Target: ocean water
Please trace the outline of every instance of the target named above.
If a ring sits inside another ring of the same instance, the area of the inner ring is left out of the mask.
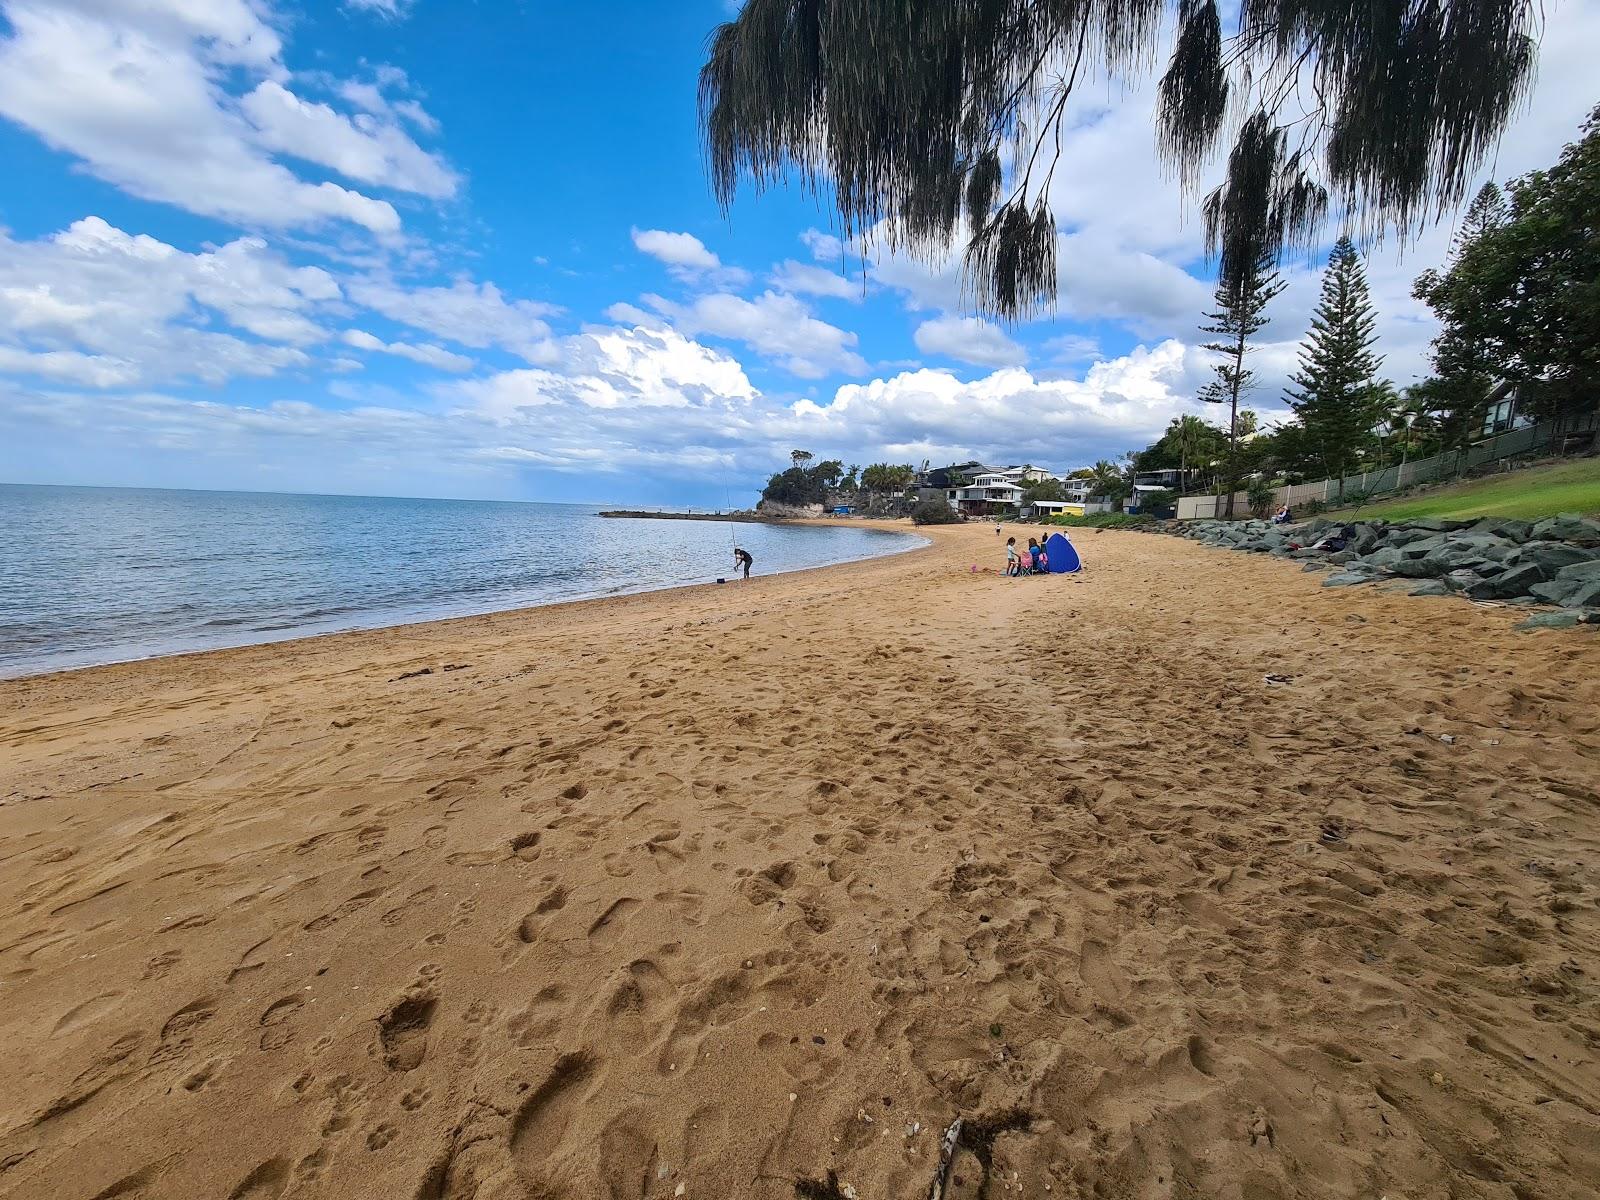
[[[145,657],[669,587],[733,577],[733,540],[752,554],[757,575],[872,557],[915,547],[920,537],[868,529],[599,518],[600,506],[161,490],[0,485],[0,676],[13,676]]]

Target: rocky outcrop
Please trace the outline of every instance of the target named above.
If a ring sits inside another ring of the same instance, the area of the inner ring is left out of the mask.
[[[1474,521],[1427,518],[1390,523],[1381,520],[1345,521],[1323,518],[1278,527],[1266,521],[1206,521],[1166,522],[1161,529],[1206,544],[1239,551],[1307,561],[1305,570],[1332,570],[1323,586],[1346,587],[1385,581],[1417,581],[1409,594],[1421,596],[1459,595],[1476,601],[1496,601],[1522,606],[1550,606],[1562,611],[1557,621],[1548,613],[1524,623],[1527,628],[1556,627],[1583,622],[1600,624],[1600,521],[1574,514],[1562,514],[1536,522],[1492,517]]]
[[[820,504],[794,505],[763,499],[757,505],[757,514],[763,519],[799,519],[821,517],[824,513],[824,506]]]

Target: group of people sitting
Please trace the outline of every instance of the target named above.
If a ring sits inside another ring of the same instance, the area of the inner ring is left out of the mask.
[[[1009,537],[1006,542],[1007,562],[1005,572],[1006,576],[1017,576],[1047,573],[1049,565],[1046,551],[1036,538],[1030,537],[1026,548],[1018,548],[1016,537]]]

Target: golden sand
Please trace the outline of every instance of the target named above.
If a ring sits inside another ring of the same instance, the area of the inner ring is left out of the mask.
[[[1600,1176],[1600,642],[1590,630],[1513,634],[1514,611],[1320,586],[1292,565],[1138,534],[1083,535],[1086,576],[1014,581],[968,569],[1000,560],[992,528],[960,527],[917,553],[790,576],[192,656],[0,684],[0,1195],[37,1200],[795,1197],[797,1178],[867,1200],[926,1197],[948,1123],[966,1118],[949,1197],[1548,1199],[1594,1197]]]

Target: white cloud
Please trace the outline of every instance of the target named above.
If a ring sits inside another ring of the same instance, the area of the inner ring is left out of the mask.
[[[473,349],[500,347],[535,363],[548,359],[550,327],[543,318],[559,311],[555,306],[527,300],[507,300],[493,283],[475,284],[465,279],[448,286],[409,288],[386,278],[370,278],[351,282],[348,292],[354,301],[403,324]]]
[[[33,352],[0,344],[0,375],[12,374],[23,375],[95,388],[106,388],[127,386],[138,382],[139,371],[132,363],[102,355],[90,355],[75,351],[51,351]]]
[[[459,179],[441,160],[423,150],[397,125],[386,123],[369,111],[349,118],[326,105],[305,101],[276,82],[267,79],[242,98],[239,106],[255,127],[259,141],[270,149],[328,167],[349,179],[368,184],[421,194],[435,199],[454,196]]]
[[[401,357],[420,364],[447,371],[460,373],[470,370],[475,365],[472,359],[451,352],[433,344],[389,343],[363,330],[349,329],[342,334],[342,341],[346,344],[359,349]]]
[[[346,7],[392,20],[407,17],[416,0],[344,0]]]
[[[454,385],[447,394],[469,403],[473,411],[501,422],[521,421],[527,410],[571,406],[587,410],[676,409],[746,403],[756,395],[738,362],[669,330],[597,330],[563,339],[551,369],[520,369]]]
[[[686,282],[710,282],[723,286],[742,286],[750,280],[748,273],[737,267],[725,266],[716,254],[707,248],[701,240],[689,233],[634,228],[631,233],[633,243],[639,251],[663,263],[674,276]]]
[[[969,382],[945,372],[921,370],[840,388],[828,406],[804,399],[793,406],[781,432],[820,452],[885,453],[907,460],[951,461],[969,455],[1076,466],[1142,444],[1158,435],[1175,414],[1198,410],[1191,398],[1201,368],[1191,349],[1174,340],[1093,365],[1081,379],[1040,379],[1021,369],[1005,369]]]
[[[63,354],[85,350],[93,362],[64,357],[31,360],[30,374],[54,373],[98,386],[192,378],[219,383],[236,374],[263,375],[311,361],[298,347],[316,344],[329,336],[317,318],[342,296],[337,282],[324,269],[289,265],[257,238],[244,238],[192,255],[151,237],[130,235],[92,216],[46,239],[18,242],[0,233],[0,331],[35,351]],[[263,344],[207,327],[219,318],[239,331],[278,345]],[[11,369],[25,369],[14,354]]]
[[[791,260],[786,260],[775,268],[769,280],[775,288],[787,292],[845,299],[858,302],[864,297],[862,285],[839,272]]]
[[[818,378],[835,371],[856,376],[867,373],[867,365],[856,350],[858,336],[815,318],[803,303],[791,296],[769,291],[752,301],[725,292],[699,297],[687,306],[673,303],[654,295],[643,298],[672,322],[675,328],[689,337],[707,334],[739,341],[801,378]]]
[[[329,181],[308,182],[271,157],[271,151],[294,141],[297,152],[320,162],[336,156],[326,143],[337,114],[301,116],[299,124],[318,123],[320,144],[302,129],[294,135],[281,111],[265,131],[253,125],[225,85],[239,77],[272,85],[251,102],[257,108],[287,109],[281,38],[245,0],[139,0],[115,7],[93,0],[0,0],[0,11],[12,26],[9,36],[0,37],[0,113],[81,162],[87,171],[133,195],[252,226],[289,227],[348,221],[385,237],[398,233],[401,219],[391,204]],[[381,182],[439,187],[438,172],[430,176],[396,136],[368,130],[368,139],[384,144],[376,159],[387,164]],[[350,124],[337,157],[344,166],[371,160],[351,153],[358,129]]]
[[[670,266],[678,266],[698,271],[708,271],[720,268],[721,260],[696,237],[688,233],[657,230],[640,230],[636,228],[632,232],[633,243],[638,250]]]
[[[998,326],[982,318],[946,315],[923,322],[914,332],[914,342],[923,354],[940,355],[971,364],[991,366],[1019,366],[1027,361],[1027,351],[1009,338]]]
[[[800,235],[800,239],[807,247],[817,261],[825,262],[842,260],[844,252],[844,244],[837,236],[813,228],[803,231]]]
[[[1046,340],[1041,348],[1057,363],[1066,363],[1093,360],[1100,357],[1100,348],[1098,340],[1091,336],[1072,333],[1067,333]]]

